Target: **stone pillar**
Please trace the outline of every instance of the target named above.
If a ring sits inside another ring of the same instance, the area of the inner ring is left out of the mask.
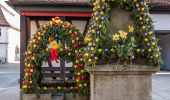
[[[96,68],[87,68],[87,70],[90,74],[90,100],[152,100],[152,92],[151,94],[152,86],[152,74],[158,71],[159,71],[160,68],[158,67],[147,66],[135,65],[125,65],[127,66],[119,65],[120,66],[113,65],[109,64],[111,65],[97,65]]]

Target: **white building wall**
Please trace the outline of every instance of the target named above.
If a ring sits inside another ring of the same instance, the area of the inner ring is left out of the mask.
[[[153,19],[155,27],[155,30],[170,30],[170,14],[151,14],[151,16]]]
[[[1,30],[0,43],[8,43],[8,28],[10,27],[0,27]]]
[[[15,49],[17,45],[20,49],[20,30],[19,32],[20,28],[20,17],[19,13],[18,13],[8,5],[4,2],[1,2],[0,0],[0,4],[3,6],[0,8],[1,9],[7,22],[8,22],[10,26],[9,29],[8,28],[6,32],[8,36],[6,37],[8,38],[4,38],[2,39],[8,42],[7,53],[7,62],[10,63],[14,63],[19,61],[14,61],[16,60],[15,57],[16,59],[15,50]],[[18,56],[19,58],[19,53]]]
[[[15,53],[15,49],[17,45],[20,49],[20,31],[18,30],[16,30],[12,28],[11,27],[8,31],[8,36],[9,34],[8,41],[9,41],[8,48],[8,63],[13,63],[20,62],[14,58],[16,58],[16,56],[19,57],[19,53],[17,56]]]
[[[8,51],[7,53],[8,39],[8,31],[9,27],[0,27],[1,31],[0,42],[0,63],[2,63],[6,62],[8,58],[7,57]]]

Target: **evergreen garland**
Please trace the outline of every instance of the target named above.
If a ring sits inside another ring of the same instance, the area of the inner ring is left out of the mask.
[[[22,85],[22,87],[25,93],[32,94],[32,93],[36,94],[43,93],[67,93],[72,92],[85,94],[89,93],[89,74],[84,70],[84,66],[83,55],[81,49],[84,46],[83,41],[83,37],[79,30],[74,27],[73,25],[68,22],[64,22],[59,19],[61,18],[55,17],[57,18],[53,18],[50,22],[45,25],[41,26],[41,27],[30,41],[26,52],[25,53],[26,56],[25,61],[25,72],[24,79]],[[75,82],[70,83],[66,82],[60,83],[42,83],[43,76],[41,71],[41,67],[43,62],[48,62],[49,60],[53,61],[54,60],[56,61],[62,59],[60,58],[64,58],[67,62],[72,62],[74,71]],[[52,48],[49,48],[49,44],[52,44]],[[60,41],[64,42],[63,45]],[[68,46],[63,46],[66,44]]]
[[[96,64],[103,64],[112,63],[117,61],[117,59],[126,60],[132,60],[135,58],[143,59],[145,64],[147,64],[153,66],[159,66],[162,62],[160,51],[160,47],[158,45],[158,40],[155,35],[154,33],[154,29],[153,22],[150,16],[149,9],[145,1],[137,0],[92,0],[89,2],[91,2],[93,6],[93,10],[92,17],[89,24],[87,33],[85,38],[87,46],[88,47],[84,48],[86,65],[84,66],[91,67],[95,67]],[[137,42],[136,47],[133,47],[134,49],[131,54],[135,53],[134,58],[132,59],[124,59],[122,56],[120,59],[119,53],[115,51],[114,45],[111,45],[112,42],[116,42],[108,35],[109,30],[110,20],[110,9],[114,7],[124,9],[131,13],[131,17],[135,23],[135,33],[137,33],[133,36],[138,39],[135,41]],[[89,55],[93,55],[94,56],[89,56]],[[111,60],[111,62],[108,61]]]

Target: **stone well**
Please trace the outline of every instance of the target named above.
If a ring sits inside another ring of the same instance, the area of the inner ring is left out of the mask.
[[[158,71],[161,68],[157,67],[141,65],[125,65],[127,66],[119,65],[119,66],[112,64],[108,64],[110,65],[97,65],[96,68],[87,68],[87,70],[90,74],[90,100],[152,100],[152,74]]]

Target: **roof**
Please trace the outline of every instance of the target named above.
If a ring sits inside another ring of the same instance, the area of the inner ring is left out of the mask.
[[[152,3],[155,3],[163,5],[170,5],[170,0],[152,0]]]
[[[8,3],[12,5],[64,5],[62,4],[67,5],[87,5],[88,4],[88,0],[9,0],[9,2]]]
[[[9,24],[6,20],[3,13],[1,7],[0,10],[0,26],[9,26]]]
[[[37,4],[35,5],[42,4],[40,5],[44,4],[49,5],[49,4],[53,5],[57,4],[61,4],[74,5],[72,4],[77,5],[75,4],[80,5],[89,5],[89,0],[9,0],[9,3],[13,5],[33,5]],[[170,5],[170,0],[145,0],[151,2],[151,3],[155,3],[165,5]]]

